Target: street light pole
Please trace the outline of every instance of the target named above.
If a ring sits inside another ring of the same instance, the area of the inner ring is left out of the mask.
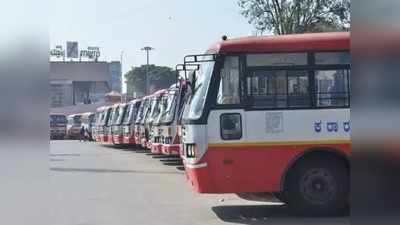
[[[121,104],[123,101],[123,92],[122,88],[124,84],[124,80],[123,67],[123,56],[124,52],[122,49],[120,56],[120,60],[121,74],[122,78],[121,76]],[[125,103],[126,101],[126,96],[125,98]]]
[[[149,65],[149,53],[152,49],[153,50],[155,49],[149,46],[146,46],[141,49],[142,51],[146,51],[147,62],[146,66],[146,70],[145,85],[145,95],[146,95],[150,94],[148,92],[148,81]]]

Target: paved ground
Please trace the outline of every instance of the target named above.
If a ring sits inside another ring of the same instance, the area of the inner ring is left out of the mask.
[[[306,225],[315,224],[349,224],[349,218],[298,218],[289,216],[285,206],[274,203],[263,203],[247,201],[240,199],[234,195],[203,195],[193,192],[186,183],[183,169],[179,159],[153,155],[146,151],[130,149],[119,149],[109,146],[104,146],[94,143],[80,143],[76,141],[53,141],[50,145],[50,180],[55,200],[51,215],[52,225],[151,225],[169,224],[173,225],[218,224],[302,224]]]

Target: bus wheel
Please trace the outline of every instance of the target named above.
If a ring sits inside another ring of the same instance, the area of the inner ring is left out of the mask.
[[[301,161],[294,167],[292,172],[290,175],[288,185],[288,198],[289,206],[295,214],[302,215],[316,216],[333,215],[340,214],[346,207],[348,201],[349,191],[349,172],[344,163],[335,157],[314,156]]]

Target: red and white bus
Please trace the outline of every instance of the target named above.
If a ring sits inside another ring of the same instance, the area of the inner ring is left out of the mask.
[[[163,89],[158,91],[156,91],[153,95],[152,93],[151,101],[151,105],[149,113],[145,120],[144,129],[145,127],[145,138],[143,143],[146,143],[145,148],[152,150],[152,133],[153,125],[156,120],[159,116],[160,112],[160,106],[161,100],[166,93],[167,93],[167,89]],[[159,152],[157,147],[157,152],[151,152],[157,154],[161,153],[161,148]]]
[[[151,100],[150,102],[151,95],[147,96],[145,96],[143,97],[139,108],[137,117],[135,123],[135,141],[140,147],[144,147],[142,145],[142,136],[143,136],[145,131],[144,126],[145,119],[148,113],[149,109],[151,105]]]
[[[123,128],[123,143],[129,145],[136,145],[137,143],[135,137],[135,127],[137,127],[135,122],[138,114],[142,99],[136,99],[131,101],[127,104],[127,106],[126,113],[125,113],[122,124]]]
[[[111,130],[113,138],[113,144],[118,145],[123,144],[123,137],[124,139],[123,132],[123,126],[122,124],[125,113],[128,105],[124,103],[119,103],[121,104],[117,104],[117,106],[114,112],[114,118],[113,122],[111,126]]]
[[[104,144],[112,144],[114,143],[113,138],[112,130],[112,126],[114,123],[116,119],[115,114],[116,116],[116,112],[118,109],[119,105],[120,104],[116,103],[111,106],[110,107],[109,118],[105,125],[105,129],[104,136],[107,136],[106,141],[104,141]]]
[[[166,92],[162,93],[161,99],[159,105],[159,111],[160,111],[157,117],[154,121],[152,125],[151,136],[151,152],[155,154],[161,154],[162,152],[162,143],[163,145],[162,136],[164,123],[165,119],[171,120],[174,118],[170,119],[169,117],[174,114],[175,111],[174,106],[175,108],[175,104],[174,102],[176,98],[176,95],[179,89],[179,85],[175,84],[174,84],[170,86]]]
[[[261,197],[266,193],[274,193],[292,208],[301,213],[331,213],[343,208],[349,203],[349,179],[351,146],[350,129],[350,33],[332,33],[304,34],[276,36],[250,37],[222,41],[213,46],[203,55],[185,56],[185,63],[197,63],[201,65],[196,78],[192,83],[193,93],[187,103],[183,117],[183,159],[188,180],[191,186],[199,193],[237,193],[243,196]]]
[[[98,109],[98,110],[100,113],[99,121],[96,126],[97,126],[96,132],[97,134],[97,141],[101,143],[108,143],[109,139],[108,132],[108,125],[111,120],[111,116],[112,108],[111,106],[104,106],[99,108]]]
[[[192,68],[189,66],[181,65],[177,65],[176,68],[177,74],[181,71],[185,71],[185,76],[179,79],[178,85],[169,96],[168,104],[166,112],[162,118],[161,123],[161,140],[162,144],[161,149],[162,153],[166,155],[179,155],[181,143],[181,137],[180,133],[182,113],[185,100],[185,96],[187,95],[188,85],[187,77],[186,76],[186,72],[195,70],[193,66],[198,67],[192,64]]]

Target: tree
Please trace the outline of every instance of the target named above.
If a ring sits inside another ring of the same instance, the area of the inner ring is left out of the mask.
[[[146,74],[146,69],[148,69],[148,73],[149,75],[148,79],[149,87],[149,94],[159,89],[167,88],[171,86],[172,84],[176,82],[176,74],[174,70],[168,67],[163,66],[149,65],[143,65],[139,67],[132,67],[130,71],[128,71],[125,75],[127,82],[127,94],[131,96],[136,92],[136,96],[145,96]]]
[[[350,0],[238,0],[238,4],[241,10],[241,14],[248,19],[248,22],[253,25],[258,32],[262,33],[268,31],[278,35],[284,34],[314,32],[337,31],[350,30]]]

